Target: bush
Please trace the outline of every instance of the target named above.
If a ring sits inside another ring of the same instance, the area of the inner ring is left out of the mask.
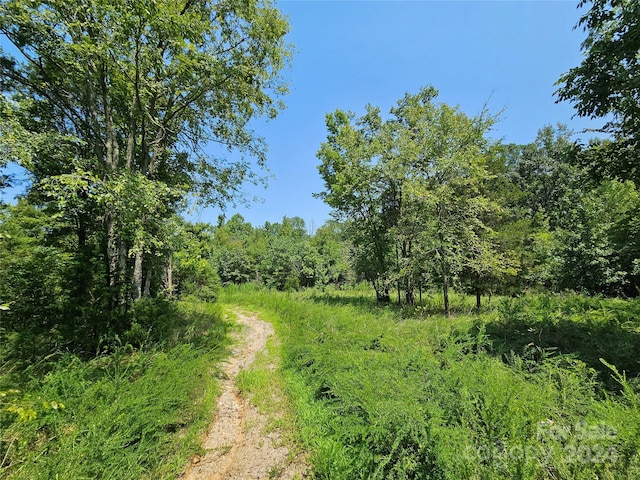
[[[217,382],[212,370],[225,353],[229,324],[223,320],[220,306],[143,301],[132,310],[133,324],[123,337],[130,340],[90,360],[69,353],[50,360],[47,368],[34,375],[8,376],[5,369],[0,376],[0,460],[0,476],[13,479],[88,478],[138,479],[143,478],[176,478],[192,454],[200,448],[200,436],[208,425],[216,397]]]

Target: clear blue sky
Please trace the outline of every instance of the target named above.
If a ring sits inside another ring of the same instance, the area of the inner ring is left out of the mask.
[[[339,108],[361,114],[368,102],[388,111],[405,92],[416,93],[421,86],[432,85],[440,91],[439,100],[460,107],[467,115],[477,114],[487,101],[491,112],[505,111],[493,134],[506,142],[525,143],[533,141],[540,127],[561,122],[578,131],[601,123],[571,118],[574,112],[569,103],[556,104],[553,94],[558,77],[581,61],[580,45],[585,33],[573,29],[579,18],[578,1],[323,1],[281,0],[277,5],[289,19],[291,27],[289,42],[296,46],[291,68],[284,73],[292,92],[284,99],[288,107],[272,122],[256,122],[256,131],[265,138],[269,146],[268,166],[273,177],[267,189],[248,188],[249,197],[260,196],[263,200],[248,208],[227,209],[227,218],[237,212],[256,226],[280,221],[284,215],[302,217],[309,227],[318,227],[329,218],[329,208],[311,195],[323,189],[315,154],[326,137],[324,115]],[[215,223],[220,212],[211,208],[190,213],[189,219]]]
[[[579,18],[578,1],[303,1],[279,1],[279,8],[289,17],[291,28],[289,39],[296,47],[291,69],[286,73],[292,91],[286,99],[287,107],[276,120],[256,127],[269,143],[269,169],[275,176],[267,189],[250,189],[250,195],[260,195],[264,200],[248,208],[228,209],[227,218],[236,212],[255,225],[280,221],[283,215],[303,217],[308,226],[318,227],[329,218],[329,208],[310,194],[323,190],[315,154],[326,137],[324,115],[339,108],[361,114],[368,102],[388,111],[406,92],[417,92],[421,86],[431,84],[440,91],[439,100],[460,107],[466,114],[477,114],[487,101],[492,112],[505,111],[493,134],[506,142],[525,143],[533,141],[538,130],[546,124],[565,123],[577,131],[600,124],[572,117],[574,112],[569,103],[556,104],[553,94],[558,77],[581,61],[580,44],[586,34],[573,28]],[[219,211],[205,210],[195,214],[191,218],[215,223]]]

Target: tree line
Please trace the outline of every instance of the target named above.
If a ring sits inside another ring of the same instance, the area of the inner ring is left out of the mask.
[[[413,94],[407,93],[384,117],[378,107],[368,105],[363,116],[339,110],[326,116],[327,136],[318,153],[325,190],[319,194],[343,222],[355,251],[356,269],[374,286],[378,300],[389,301],[392,289],[409,304],[414,304],[416,285],[438,284],[442,290],[446,314],[450,312],[448,292],[452,284],[476,294],[479,309],[481,294],[492,291],[511,292],[533,287],[555,290],[571,289],[589,294],[638,296],[639,257],[638,231],[638,153],[640,93],[636,79],[640,73],[640,5],[632,0],[582,0],[577,7],[590,7],[577,23],[588,35],[582,44],[583,62],[558,79],[557,100],[573,102],[577,115],[605,121],[600,131],[609,135],[609,139],[573,142],[565,126],[544,127],[531,145],[511,145],[491,140],[488,134],[496,119],[485,111],[471,117],[456,108],[436,101],[438,91],[428,86]]]
[[[595,140],[583,147],[571,140],[571,133],[563,125],[542,127],[533,143],[525,145],[506,144],[493,140],[487,135],[495,119],[484,112],[472,118],[455,108],[436,102],[437,91],[429,87],[403,97],[384,120],[378,108],[369,105],[363,117],[339,110],[327,116],[328,136],[318,153],[325,190],[318,195],[332,207],[352,245],[357,274],[372,284],[380,301],[388,301],[395,290],[399,301],[414,304],[416,290],[436,286],[442,290],[445,308],[449,313],[448,289],[452,286],[476,295],[479,309],[481,295],[492,293],[519,293],[528,289],[573,290],[588,294],[637,296],[639,250],[637,243],[638,194],[634,180],[616,175],[597,175],[588,162],[611,162],[601,153],[615,147],[615,140]]]
[[[180,217],[188,201],[225,206],[236,198],[243,181],[260,181],[256,168],[266,161],[266,144],[249,128],[252,118],[276,116],[287,88],[280,75],[292,52],[285,40],[288,23],[269,1],[214,2],[193,0],[183,2],[105,1],[0,1],[0,33],[12,48],[0,53],[0,166],[17,162],[30,173],[31,185],[16,206],[2,206],[0,226],[0,301],[5,329],[34,327],[44,332],[66,328],[74,342],[99,343],[106,332],[125,331],[130,323],[128,313],[140,299],[187,295],[215,298],[215,285],[251,282],[282,289],[368,281],[380,300],[414,304],[426,288],[440,288],[449,312],[448,290],[453,287],[476,295],[479,308],[483,294],[523,292],[529,289],[574,290],[590,294],[636,296],[640,269],[638,234],[638,86],[638,2],[595,0],[579,3],[591,7],[578,22],[586,31],[583,63],[560,77],[557,100],[574,102],[578,115],[604,119],[608,139],[577,143],[565,126],[545,126],[529,145],[513,145],[493,140],[489,134],[497,118],[486,110],[472,116],[437,100],[437,91],[430,86],[404,96],[386,113],[371,104],[361,116],[338,110],[326,116],[327,137],[317,152],[325,188],[316,194],[333,208],[334,220],[310,234],[300,218],[284,218],[282,222],[255,227],[236,216],[212,226],[186,224]],[[0,178],[1,187],[11,183],[9,176]]]

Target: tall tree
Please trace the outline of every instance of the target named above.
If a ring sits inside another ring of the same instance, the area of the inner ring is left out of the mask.
[[[391,111],[391,118],[383,122],[378,108],[369,106],[364,116],[356,120],[354,115],[339,111],[327,117],[328,137],[318,153],[321,163],[319,168],[327,189],[320,195],[334,210],[336,215],[345,219],[361,260],[369,266],[368,280],[373,283],[379,298],[388,294],[389,279],[395,278],[398,282],[398,295],[403,288],[407,303],[413,303],[415,281],[427,269],[418,262],[430,262],[437,272],[442,286],[446,315],[450,314],[449,293],[452,278],[465,264],[470,268],[480,268],[479,257],[490,253],[489,227],[483,223],[483,216],[497,207],[485,193],[484,185],[490,177],[487,165],[490,142],[484,136],[496,119],[484,113],[474,117],[468,117],[456,108],[436,102],[437,92],[433,87],[426,87],[416,94],[406,94]],[[487,268],[487,262],[482,262],[483,273]]]
[[[571,131],[564,125],[560,124],[555,127],[548,125],[539,130],[535,140],[530,144],[518,146],[518,156],[506,174],[508,178],[523,194],[518,203],[527,210],[526,214],[530,217],[540,214],[549,220],[552,229],[561,224],[564,213],[573,199],[574,190],[579,190],[583,180],[580,176],[580,170],[574,163],[574,159],[579,155],[579,147],[571,141]]]
[[[469,117],[456,108],[436,102],[437,91],[431,87],[422,89],[418,94],[405,96],[392,111],[398,124],[402,127],[399,143],[399,154],[408,172],[407,189],[420,208],[413,210],[420,213],[413,222],[421,226],[423,251],[430,252],[442,285],[445,314],[450,315],[449,293],[452,277],[466,266],[474,270],[485,270],[488,262],[480,262],[479,258],[494,253],[487,250],[490,246],[489,237],[484,233],[490,229],[483,221],[483,216],[496,207],[484,193],[483,185],[490,176],[487,168],[489,141],[484,136],[496,119],[484,112],[474,117]]]
[[[570,100],[575,105],[578,115],[593,118],[611,118],[604,127],[606,130],[636,138],[640,132],[640,84],[638,80],[640,76],[640,3],[636,0],[580,0],[578,7],[591,7],[580,19],[578,23],[588,34],[582,45],[584,59],[580,65],[571,69],[559,79],[558,100]]]
[[[382,124],[379,109],[369,105],[364,116],[356,120],[353,113],[339,110],[326,116],[328,135],[317,154],[322,163],[318,167],[325,184],[325,191],[316,195],[333,208],[335,218],[344,221],[346,231],[354,245],[356,259],[355,264],[357,273],[374,286],[378,301],[390,301],[390,269],[393,262],[392,252],[393,248],[387,232],[394,224],[393,213],[394,197],[393,184],[384,165],[380,160],[383,151],[380,139]]]
[[[217,1],[197,0],[149,2],[145,0],[36,1],[2,0],[0,4],[0,31],[19,53],[14,57],[5,52],[0,55],[0,85],[24,111],[24,126],[29,132],[62,135],[68,140],[63,145],[49,144],[33,158],[34,193],[51,202],[76,230],[78,256],[88,240],[98,244],[104,264],[104,276],[112,308],[144,295],[147,276],[154,271],[144,266],[164,251],[163,226],[173,213],[183,208],[185,195],[194,195],[205,204],[224,204],[233,196],[243,181],[256,178],[250,159],[262,165],[266,158],[264,142],[249,129],[249,121],[257,116],[274,117],[281,106],[278,97],[287,90],[279,75],[291,52],[284,40],[289,24],[268,0]],[[241,152],[238,161],[229,161],[211,147],[212,143]]]

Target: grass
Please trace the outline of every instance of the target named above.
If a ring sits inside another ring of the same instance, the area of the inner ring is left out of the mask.
[[[377,305],[370,293],[365,290],[287,293],[230,287],[222,295],[223,306],[241,305],[274,324],[279,341],[271,339],[266,350],[238,379],[239,388],[269,417],[269,428],[284,432],[288,442],[308,451],[315,477],[321,479],[548,479],[627,479],[640,478],[640,396],[639,392],[640,302],[581,297],[541,295],[512,299],[496,299],[479,315],[472,313],[473,299],[457,295],[451,301],[457,307],[452,318],[442,317],[439,295],[427,296],[419,307],[411,309]],[[176,478],[199,448],[200,435],[209,424],[217,395],[216,366],[227,353],[228,332],[232,325],[219,305],[181,303],[178,309],[160,315],[153,305],[143,305],[131,329],[100,354],[87,359],[58,351],[29,365],[18,353],[8,354],[12,341],[0,346],[0,476],[11,479]]]
[[[231,325],[217,305],[181,303],[171,320],[162,319],[165,330],[171,325],[173,336],[162,333],[166,340],[161,343],[151,338],[152,319],[142,317],[120,346],[89,360],[68,353],[55,355],[37,369],[5,369],[0,379],[0,443],[0,477],[11,479],[145,479],[176,478],[188,463],[189,457],[200,450],[200,436],[210,422],[218,392],[215,377],[215,366],[226,353],[227,333]]]
[[[281,342],[281,375],[295,412],[297,426],[318,478],[543,479],[640,478],[640,399],[638,391],[638,302],[567,296],[531,296],[520,299],[494,299],[492,307],[480,315],[470,314],[474,300],[459,296],[453,300],[461,307],[451,319],[440,316],[437,296],[427,298],[418,309],[401,309],[394,305],[378,306],[368,293],[343,291],[284,293],[246,289],[226,289],[223,301],[259,311],[274,323]]]

